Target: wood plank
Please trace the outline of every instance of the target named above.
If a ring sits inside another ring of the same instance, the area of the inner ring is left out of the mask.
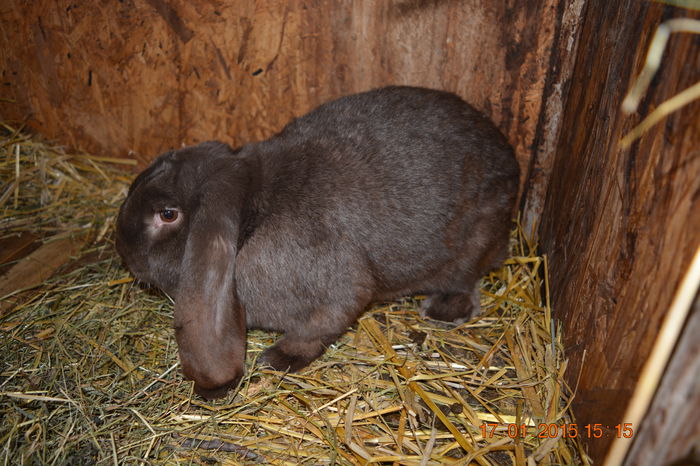
[[[527,172],[524,177],[524,190],[522,198],[522,222],[524,230],[528,234],[536,228],[542,216],[550,177],[553,169],[562,123],[562,114],[567,98],[572,80],[576,54],[579,46],[579,39],[583,17],[582,12],[587,0],[574,0],[565,2],[558,7],[563,9],[561,19],[557,24],[556,40],[552,49],[549,68],[544,89],[543,101],[536,131],[534,148]]]
[[[660,385],[641,425],[636,429],[632,448],[625,460],[624,464],[630,466],[644,464],[698,464],[700,460],[700,450],[696,450],[700,432],[698,417],[700,410],[700,292],[695,298],[693,307],[676,347],[672,358],[664,374]]]
[[[0,240],[0,269],[9,262],[13,262],[30,253],[40,245],[40,237],[29,232],[22,232],[20,233]]]
[[[17,304],[16,292],[41,285],[47,279],[61,266],[69,261],[80,249],[84,243],[82,239],[65,237],[48,242],[18,262],[5,274],[0,277],[0,317]]]
[[[619,109],[629,84],[642,66],[654,29],[666,18],[697,15],[686,10],[649,2],[590,0],[586,6],[580,45],[565,111],[540,232],[541,244],[550,261],[553,315],[564,323],[563,335],[570,363],[567,375],[570,387],[578,387],[573,404],[578,423],[611,426],[601,439],[588,439],[589,452],[596,463],[602,462],[615,433],[614,425],[623,422],[625,409],[680,281],[700,241],[700,101],[693,102],[654,127],[628,149],[620,149],[619,140],[660,103],[700,80],[700,41],[688,33],[671,37],[659,71],[637,114],[627,117]],[[671,443],[669,432],[657,427],[653,433]]]

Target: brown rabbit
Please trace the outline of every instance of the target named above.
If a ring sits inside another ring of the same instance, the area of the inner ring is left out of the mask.
[[[209,399],[223,396],[243,376],[247,327],[285,332],[283,337],[262,355],[262,361],[279,370],[299,370],[320,356],[372,302],[418,293],[429,295],[422,307],[426,316],[447,321],[465,321],[480,311],[478,286],[481,276],[501,263],[507,251],[512,209],[518,188],[519,170],[511,147],[492,123],[453,93],[420,88],[391,86],[332,101],[293,121],[271,139],[234,149],[220,142],[209,142],[163,154],[136,178],[118,215],[116,248],[136,277],[159,287],[175,299],[174,323],[183,373],[195,381],[195,392]]]

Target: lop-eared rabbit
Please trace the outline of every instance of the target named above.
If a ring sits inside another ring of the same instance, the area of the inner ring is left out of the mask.
[[[209,142],[164,153],[136,178],[118,215],[115,246],[136,279],[155,285],[175,299],[174,326],[184,376],[195,381],[195,392],[208,399],[222,397],[244,374],[247,327],[283,332],[281,339],[262,354],[260,361],[282,371],[302,369],[322,354],[372,302],[419,293],[427,295],[421,311],[428,317],[461,323],[479,313],[479,279],[506,257],[513,205],[518,190],[519,170],[510,144],[489,120],[453,93],[421,88],[393,86],[344,97],[323,105],[292,122],[270,139],[234,149],[220,142]]]

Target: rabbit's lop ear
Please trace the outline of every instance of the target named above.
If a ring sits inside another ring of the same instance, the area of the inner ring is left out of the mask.
[[[217,183],[221,177],[216,176],[202,186],[200,199],[190,219],[189,228],[180,274],[180,281],[176,297],[174,323],[183,373],[195,382],[195,392],[207,399],[224,397],[228,389],[236,385],[244,373],[246,343],[246,322],[245,313],[238,301],[235,283],[235,263],[243,195],[234,194],[245,187]]]

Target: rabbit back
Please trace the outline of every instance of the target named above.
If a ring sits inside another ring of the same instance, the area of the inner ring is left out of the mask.
[[[454,94],[411,87],[390,87],[346,97],[325,105],[287,125],[280,134],[251,148],[268,177],[263,201],[266,216],[239,254],[237,270],[239,293],[251,326],[286,330],[299,318],[302,322],[317,309],[340,307],[351,309],[371,301],[409,294],[458,290],[472,285],[467,276],[480,275],[503,259],[510,228],[510,219],[518,182],[518,168],[512,149],[493,124]],[[356,317],[356,312],[340,311],[350,314],[350,321]]]

